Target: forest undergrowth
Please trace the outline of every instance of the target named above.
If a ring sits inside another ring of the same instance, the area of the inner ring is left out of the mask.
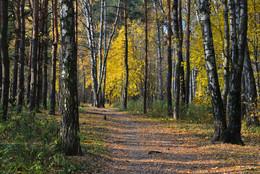
[[[106,135],[103,127],[99,124],[97,124],[99,119],[95,118],[88,114],[84,113],[85,109],[79,108],[80,114],[80,127],[81,131],[79,136],[81,140],[81,147],[83,154],[82,156],[72,156],[70,157],[66,156],[60,151],[58,143],[60,124],[60,112],[56,111],[56,116],[51,116],[44,112],[39,114],[34,115],[27,113],[22,113],[16,116],[14,111],[9,114],[14,116],[9,120],[0,124],[0,173],[6,174],[21,173],[94,173],[98,172],[99,167],[98,158],[106,154],[107,154],[104,140]]]

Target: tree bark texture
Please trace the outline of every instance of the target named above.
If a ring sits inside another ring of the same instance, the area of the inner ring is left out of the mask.
[[[186,71],[185,88],[185,104],[187,105],[189,104],[190,88],[190,5],[191,7],[190,2],[190,0],[188,0],[187,3],[187,11],[188,9],[187,16],[187,23],[186,32],[187,36],[186,41]]]
[[[48,51],[48,18],[48,6],[49,0],[44,0],[44,20],[43,18],[44,26],[44,34],[45,38],[43,40],[43,98],[42,96],[43,107],[46,111],[47,109],[47,100],[48,82],[48,76],[47,72],[48,64],[48,55],[47,51]]]
[[[103,79],[101,72],[102,74],[102,67],[103,61],[102,63],[103,56],[102,52],[103,46],[103,41],[104,25],[104,0],[101,0],[100,9],[101,9],[100,16],[100,27],[99,40],[98,47],[99,63],[99,74],[98,87],[97,91],[98,89],[97,96],[98,96],[97,103],[97,107],[100,107],[101,97],[101,91],[102,77]]]
[[[215,53],[213,43],[213,39],[211,27],[210,16],[210,2],[207,0],[203,0],[201,1],[200,2],[200,18],[202,29],[202,34],[204,43],[204,47],[206,66],[207,75],[208,83],[208,87],[210,95],[212,105],[214,120],[214,137],[212,141],[212,142],[219,141],[223,140],[226,129],[226,120],[224,114],[223,102],[221,96],[219,84],[215,58]]]
[[[179,119],[179,105],[180,101],[181,83],[181,74],[182,68],[181,70],[182,55],[182,41],[179,30],[180,28],[179,29],[178,6],[178,0],[174,0],[173,7],[173,19],[174,31],[174,35],[176,43],[176,51],[177,55],[175,71],[175,97],[174,110],[173,117],[175,120]]]
[[[250,55],[248,47],[248,43],[247,42],[246,47],[244,62],[244,70],[245,86],[245,90],[247,105],[249,118],[250,117],[252,113],[253,115],[255,114],[251,111],[255,111],[253,110],[256,109],[257,101],[257,97],[256,82],[254,76],[254,74],[251,62]]]
[[[126,109],[127,107],[127,103],[128,87],[128,79],[129,75],[128,60],[128,33],[126,32],[128,32],[127,28],[128,30],[127,21],[127,0],[124,0],[124,16],[125,24],[124,22],[125,28],[125,55],[124,59],[125,67],[125,82],[123,90],[122,101],[123,108]]]
[[[168,44],[168,50],[167,48],[168,56],[167,55],[168,62],[168,66],[167,83],[167,113],[169,117],[172,117],[172,96],[171,92],[172,76],[172,58],[171,41],[172,34],[171,23],[171,1],[169,0],[167,0],[167,23],[168,41],[167,46]]]
[[[20,3],[20,7],[21,7],[20,11],[21,23],[21,34],[20,39],[21,37],[20,43],[20,47],[19,64],[19,72],[18,89],[17,106],[17,113],[19,113],[23,110],[22,109],[24,98],[24,90],[25,92],[24,85],[24,65],[25,47],[25,16],[24,12],[25,0],[21,0]]]
[[[15,44],[14,64],[13,74],[12,93],[11,99],[12,101],[12,106],[14,106],[16,102],[17,92],[18,73],[18,68],[19,52],[21,32],[21,28],[20,11],[20,0],[17,1],[17,6],[15,12],[17,23],[16,29]]]
[[[94,29],[92,15],[92,6],[89,0],[87,0],[86,5],[86,15],[85,13],[87,29],[88,40],[88,44],[90,52],[91,64],[91,69],[92,87],[93,97],[92,102],[92,106],[96,107],[98,104],[98,89],[97,72],[97,61],[95,47],[94,33]]]
[[[230,70],[229,72],[230,66],[230,39],[229,28],[228,15],[228,11],[227,0],[223,0],[223,9],[224,27],[224,63],[224,85],[222,93],[223,106],[224,110],[225,117],[226,117],[227,99],[228,94],[229,90],[230,76]]]
[[[1,102],[2,92],[2,62],[1,47],[1,40],[0,43],[0,100]],[[0,26],[2,26],[2,0],[0,3],[0,10],[1,8],[0,17]],[[1,29],[0,31],[1,33]]]
[[[143,104],[143,113],[146,114],[147,112],[147,79],[148,73],[147,75],[148,67],[148,13],[147,0],[145,0],[145,57],[144,74],[144,96],[143,101],[144,99]]]
[[[8,28],[8,0],[2,0],[1,3],[1,29],[0,36],[1,48],[2,66],[3,76],[2,91],[1,106],[2,114],[2,119],[3,121],[7,120],[8,103],[9,89],[10,82],[9,78],[10,74],[9,69],[9,64],[8,45],[8,34],[7,36]]]
[[[60,85],[61,95],[61,124],[60,135],[62,148],[63,152],[67,155],[77,155],[81,153],[80,140],[77,133],[78,131],[79,120],[78,117],[78,90],[74,87],[77,86],[77,60],[76,53],[75,32],[75,28],[70,26],[75,26],[74,2],[69,0],[61,0],[60,3],[61,39],[61,59],[60,57],[61,71],[60,79],[61,81]]]
[[[30,99],[29,110],[30,112],[34,112],[35,110],[36,98],[36,94],[37,76],[37,64],[38,46],[38,29],[39,13],[38,15],[39,9],[39,0],[33,0],[33,29],[32,44],[32,48],[31,67],[31,71],[30,90]]]
[[[163,101],[163,88],[162,90],[163,82],[163,78],[162,67],[162,63],[163,57],[162,57],[161,34],[161,30],[158,17],[158,12],[157,7],[155,1],[156,0],[153,0],[153,4],[155,12],[156,24],[157,40],[157,49],[158,65],[158,96],[159,100]]]
[[[180,63],[181,61],[180,68],[180,102],[182,105],[185,104],[185,84],[184,71],[183,56],[182,51],[183,45],[183,25],[182,8],[182,1],[180,0],[178,2],[178,15],[179,31],[179,38],[180,52],[182,52],[178,54],[179,57],[180,55]]]
[[[231,79],[231,83],[229,97],[229,123],[226,135],[224,142],[227,143],[238,144],[242,145],[244,144],[241,139],[241,81],[245,54],[247,33],[247,23],[248,19],[247,14],[247,0],[241,0],[240,4],[236,4],[233,0],[230,0],[230,23],[232,27],[233,32],[231,36],[232,46],[232,56]],[[237,15],[233,8],[235,6],[239,6],[240,12],[240,16],[238,32],[237,31],[236,17]]]
[[[27,77],[27,81],[26,96],[26,100],[27,104],[30,104],[30,92],[31,78],[31,65],[32,53],[31,55],[32,51],[32,41],[30,44],[30,51],[28,59],[28,66],[27,70],[28,74]]]
[[[53,34],[52,43],[52,59],[51,76],[51,83],[50,100],[50,109],[49,114],[51,115],[55,115],[56,95],[55,97],[56,91],[56,71],[57,53],[57,49],[59,37],[58,29],[57,8],[57,0],[52,0],[52,30]]]

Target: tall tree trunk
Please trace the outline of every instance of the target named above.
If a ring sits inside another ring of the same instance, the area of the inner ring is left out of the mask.
[[[182,55],[183,41],[183,26],[182,22],[183,24],[182,13],[182,1],[180,0],[178,2],[178,15],[179,31],[179,40],[177,40],[181,43],[179,43],[180,49],[180,53],[177,55],[180,55],[180,102],[182,105],[185,104],[185,86],[184,71],[183,54]]]
[[[155,1],[156,0],[153,0],[153,4],[155,12],[156,27],[157,35],[157,48],[158,64],[158,96],[159,100],[163,101],[163,91],[162,87],[163,83],[162,70],[162,56],[161,39],[161,35],[160,31],[161,32],[158,16],[157,7]]]
[[[101,96],[100,101],[100,107],[105,107],[105,94],[106,72],[106,62],[105,58],[107,50],[107,27],[106,29],[107,25],[107,4],[105,0],[104,2],[104,35],[103,33],[104,39],[104,58],[102,66],[101,76],[104,76],[101,79],[102,87],[104,88],[99,92],[101,93],[100,96]],[[102,72],[103,70],[103,68],[105,68],[104,72]],[[103,78],[103,82],[102,80]]]
[[[244,70],[245,88],[245,94],[247,104],[248,112],[248,120],[253,119],[258,119],[255,114],[254,110],[256,109],[257,105],[257,95],[256,84],[254,76],[254,74],[251,62],[249,50],[248,45],[248,43],[247,42],[245,55],[244,62]]]
[[[103,61],[102,63],[103,56],[102,52],[103,46],[103,40],[104,24],[104,0],[101,0],[101,4],[100,7],[101,5],[100,21],[100,26],[99,43],[98,53],[99,55],[99,73],[98,88],[98,92],[97,96],[98,94],[97,103],[97,107],[100,107],[101,93],[101,91],[102,77],[103,79],[102,74],[102,69],[103,63],[102,65]]]
[[[30,50],[28,58],[28,64],[27,73],[28,71],[27,81],[26,96],[26,100],[27,104],[30,104],[30,91],[31,77],[31,65],[32,53],[31,55],[32,51],[32,41],[30,44]]]
[[[21,25],[21,34],[20,39],[21,37],[20,43],[20,47],[19,64],[19,73],[18,90],[17,107],[17,113],[19,113],[23,110],[22,109],[24,98],[24,65],[25,47],[25,16],[24,12],[25,0],[21,0],[20,3],[21,11],[20,9]]]
[[[43,75],[42,67],[43,53],[43,43],[44,25],[43,17],[44,15],[44,10],[42,8],[42,4],[40,4],[40,12],[41,10],[40,19],[40,31],[38,41],[38,50],[37,71],[37,75],[36,98],[36,102],[35,111],[38,113],[40,113],[40,106],[42,99],[42,91],[43,79],[42,81]]]
[[[179,27],[178,8],[178,0],[174,0],[173,7],[173,15],[174,31],[174,35],[176,43],[176,51],[177,55],[175,73],[175,100],[173,117],[175,120],[179,119],[179,106],[180,100],[181,82],[181,70],[182,72],[181,63],[183,58],[182,57],[182,42],[181,36],[179,31],[180,27]]]
[[[35,108],[36,98],[36,94],[37,76],[37,60],[38,38],[38,22],[39,18],[38,14],[39,10],[39,0],[33,0],[33,29],[32,46],[32,50],[31,67],[31,73],[30,90],[30,99],[29,110],[30,112],[34,112]]]
[[[143,113],[146,114],[147,112],[147,78],[148,74],[147,76],[148,64],[148,16],[147,12],[148,14],[147,0],[145,0],[145,57],[144,74],[144,90],[143,107]]]
[[[127,24],[128,24],[127,21],[127,0],[124,0],[124,16],[125,24],[124,22],[125,28],[125,56],[124,60],[125,64],[125,82],[123,90],[122,101],[123,108],[126,109],[127,107],[127,103],[128,81],[129,74],[128,63],[128,36],[127,29],[128,31]]]
[[[52,30],[53,34],[52,43],[52,60],[51,77],[51,83],[50,100],[50,109],[49,114],[51,115],[55,115],[56,95],[55,97],[56,91],[56,69],[57,53],[57,49],[59,37],[58,29],[57,12],[57,0],[52,0]]]
[[[0,43],[0,100],[1,102],[2,92],[2,62],[1,47],[1,40]],[[0,26],[2,26],[2,2],[0,2],[0,10],[1,8],[0,17]],[[1,28],[0,31],[1,33]]]
[[[222,93],[222,98],[223,102],[224,112],[225,117],[226,117],[227,99],[229,88],[229,82],[230,82],[229,78],[230,74],[229,70],[230,66],[230,41],[229,28],[228,15],[228,11],[227,0],[223,0],[223,9],[224,27],[224,85]]]
[[[169,117],[172,117],[172,96],[171,92],[172,74],[172,58],[171,41],[172,34],[171,21],[171,1],[169,0],[167,0],[167,23],[168,41],[168,51],[167,49],[168,55],[167,57],[168,61],[168,66],[167,83],[167,113]]]
[[[80,140],[77,133],[79,129],[78,128],[79,123],[78,112],[78,103],[77,99],[78,91],[76,87],[75,89],[75,84],[77,84],[77,58],[75,58],[76,52],[75,34],[75,30],[73,26],[75,25],[74,6],[74,2],[69,0],[60,0],[60,10],[61,32],[61,59],[60,57],[61,71],[60,79],[61,81],[60,85],[61,93],[61,123],[60,134],[62,151],[67,155],[77,155],[81,153]]]
[[[247,12],[247,0],[241,0],[240,5],[240,16],[239,29],[236,33],[236,25],[235,21],[237,21],[236,17],[236,13],[234,11],[234,6],[238,6],[240,4],[235,4],[233,0],[230,0],[230,22],[232,30],[231,38],[232,44],[232,57],[231,80],[231,84],[229,96],[229,123],[226,135],[224,142],[226,143],[239,144],[243,145],[244,144],[241,138],[241,80],[243,68],[243,64],[245,55],[246,42],[247,34],[247,25],[248,21]],[[236,38],[237,32],[239,37]]]
[[[13,78],[13,83],[12,96],[11,98],[12,102],[12,106],[14,106],[16,101],[17,93],[17,88],[18,72],[18,67],[19,51],[20,43],[21,31],[21,27],[20,10],[20,0],[17,1],[16,14],[17,26],[16,30],[15,43],[15,50],[14,61]]]
[[[47,72],[48,64],[48,31],[48,4],[49,0],[44,0],[44,20],[43,18],[44,26],[44,31],[43,48],[43,57],[44,55],[43,67],[44,71],[43,72],[43,95],[42,99],[43,105],[44,110],[47,110],[47,98],[48,84],[48,80],[47,76],[48,76]]]
[[[97,106],[98,94],[97,95],[98,90],[97,73],[97,64],[95,47],[94,36],[94,29],[92,15],[92,6],[89,0],[87,0],[86,5],[86,14],[85,14],[87,26],[88,44],[90,52],[91,64],[91,69],[92,87],[93,97],[92,102],[92,106],[96,107]]]
[[[214,48],[213,43],[213,39],[211,27],[210,16],[210,2],[207,0],[203,0],[201,1],[200,2],[200,17],[202,28],[202,34],[204,42],[204,47],[206,66],[207,75],[208,83],[208,87],[210,95],[212,105],[214,120],[214,137],[212,141],[213,142],[223,140],[225,131],[226,131],[226,121],[223,110],[223,102],[221,96],[220,90],[216,65]]]
[[[187,11],[188,9],[187,16],[187,23],[186,32],[187,36],[186,41],[186,71],[185,88],[185,104],[187,105],[189,104],[189,100],[190,92],[189,94],[190,88],[190,0],[188,0],[187,5]]]
[[[2,0],[1,3],[1,14],[1,31],[0,35],[1,49],[2,65],[3,75],[2,94],[1,102],[2,118],[3,121],[7,120],[8,103],[9,89],[9,83],[10,85],[9,76],[9,66],[8,47],[8,34],[7,36],[8,30],[8,0]]]

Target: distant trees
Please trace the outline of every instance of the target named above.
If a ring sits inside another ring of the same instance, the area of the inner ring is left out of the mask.
[[[105,103],[120,102],[125,110],[129,104],[136,104],[141,107],[140,112],[148,113],[158,107],[163,108],[167,106],[167,115],[176,119],[181,119],[190,113],[191,105],[202,105],[206,108],[212,107],[213,113],[215,132],[212,142],[219,141],[230,143],[243,144],[240,133],[241,129],[241,95],[243,99],[243,115],[247,116],[247,120],[258,119],[259,81],[259,48],[258,39],[259,17],[257,13],[260,9],[255,0],[243,1],[209,1],[171,0],[163,1],[159,0],[147,1],[138,0],[128,1],[102,0],[98,1],[82,0],[77,0],[74,10],[74,23],[68,23],[75,30],[73,35],[69,29],[70,36],[75,38],[76,51],[70,50],[65,35],[60,40],[58,25],[63,19],[58,14],[58,0],[36,0],[30,1],[18,0],[16,1],[1,1],[1,17],[0,60],[1,120],[7,120],[8,106],[18,113],[29,110],[32,114],[43,109],[49,110],[49,114],[54,115],[57,104],[64,113],[68,113],[62,104],[67,96],[63,94],[69,90],[67,79],[61,74],[71,71],[62,65],[69,59],[78,77],[76,83],[73,75],[74,88],[78,90],[80,102],[92,102],[94,107],[105,107]],[[75,62],[69,57],[72,53],[77,58],[79,67],[75,68]],[[71,105],[71,109],[76,112],[77,105]],[[226,121],[226,113],[228,113],[228,128]],[[66,6],[72,2],[63,1]],[[147,13],[152,9],[155,13]],[[65,53],[69,54],[65,60]],[[60,9],[62,13],[65,9]]]

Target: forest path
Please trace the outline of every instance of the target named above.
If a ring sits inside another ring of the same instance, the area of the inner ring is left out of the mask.
[[[104,159],[103,173],[111,173],[120,174],[133,173],[131,174],[146,173],[150,174],[155,173],[231,173],[235,172],[242,173],[248,171],[256,172],[255,170],[259,171],[260,167],[258,162],[254,163],[240,152],[256,150],[258,153],[260,148],[250,147],[245,147],[233,145],[219,144],[214,145],[208,144],[209,140],[201,141],[200,136],[196,137],[187,129],[179,129],[178,125],[174,124],[169,124],[160,122],[153,119],[138,117],[122,112],[116,111],[112,109],[96,108],[90,108],[86,110],[90,114],[99,115],[101,120],[106,115],[105,128],[109,137],[106,141],[107,147],[109,151],[108,158]],[[256,153],[255,155],[249,154],[257,161],[259,158]],[[229,154],[240,154],[237,157],[229,156]]]

